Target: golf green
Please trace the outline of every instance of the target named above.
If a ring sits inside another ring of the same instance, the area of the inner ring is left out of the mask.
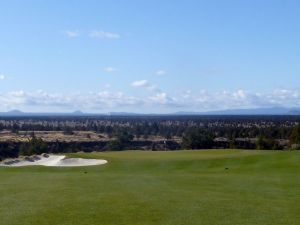
[[[288,225],[300,225],[300,152],[220,150],[198,151],[151,152],[139,151],[71,154],[67,156],[108,160],[107,164],[98,166],[70,168],[46,167],[39,166],[10,168],[0,168],[0,225],[151,225]]]

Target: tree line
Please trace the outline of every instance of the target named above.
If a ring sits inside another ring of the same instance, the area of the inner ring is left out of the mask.
[[[81,143],[77,142],[62,142],[58,141],[52,142],[46,142],[39,138],[35,137],[34,132],[31,138],[25,142],[0,142],[0,160],[7,158],[14,158],[23,155],[25,156],[46,153],[60,153],[84,151],[84,152],[101,151],[120,151],[130,149],[140,149],[144,145],[139,145],[138,141],[134,141],[134,135],[126,130],[122,130],[117,133],[112,140],[105,142],[85,142]],[[165,141],[158,143],[151,141],[144,143],[148,150],[166,150],[189,149],[210,149],[215,148],[250,149],[273,150],[283,150],[284,148],[291,149],[300,150],[300,126],[298,125],[293,128],[289,138],[289,146],[282,146],[278,140],[262,133],[259,135],[254,143],[246,140],[242,141],[235,139],[230,139],[220,144],[215,140],[216,135],[213,133],[201,128],[190,128],[183,134],[181,143],[180,144],[170,141]]]
[[[200,128],[218,137],[225,137],[229,139],[242,138],[256,138],[260,136],[264,136],[268,138],[279,139],[289,139],[295,126],[299,125],[300,120],[300,116],[130,116],[114,116],[110,117],[106,116],[98,117],[50,117],[0,118],[0,130],[10,130],[17,134],[20,131],[60,131],[71,134],[74,131],[93,131],[106,134],[110,137],[114,137],[124,129],[136,138],[141,138],[146,139],[150,136],[159,136],[168,139],[175,137],[182,137],[190,129],[195,129]]]

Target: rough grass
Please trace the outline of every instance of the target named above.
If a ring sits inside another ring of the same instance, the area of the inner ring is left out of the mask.
[[[133,151],[87,154],[72,154],[71,157],[81,157],[106,159],[110,162],[105,165],[91,167],[69,168],[29,167],[17,168],[0,168],[0,224],[7,225],[133,225],[271,225],[300,225],[300,152],[245,151],[231,150],[211,150],[206,151],[146,152]]]

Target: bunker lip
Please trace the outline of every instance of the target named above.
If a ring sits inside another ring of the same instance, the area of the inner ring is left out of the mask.
[[[89,166],[102,165],[107,163],[107,160],[95,159],[71,158],[66,158],[66,156],[62,155],[50,155],[44,154],[42,155],[34,156],[22,158],[6,160],[6,161],[0,163],[0,166],[11,167],[33,166],[38,166],[59,167],[72,167]]]

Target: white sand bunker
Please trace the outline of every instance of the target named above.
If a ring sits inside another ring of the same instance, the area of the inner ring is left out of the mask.
[[[107,161],[105,160],[92,159],[72,158],[66,158],[65,156],[61,155],[51,155],[43,154],[43,155],[27,157],[20,159],[13,159],[7,160],[1,163],[0,162],[0,166],[15,167],[28,166],[32,166],[36,165],[41,166],[62,167],[72,167],[87,166],[102,165],[107,163]]]

